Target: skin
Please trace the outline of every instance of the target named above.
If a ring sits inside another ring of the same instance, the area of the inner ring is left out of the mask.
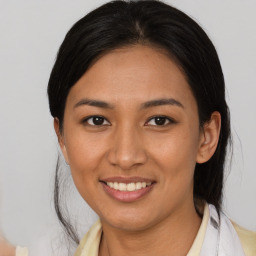
[[[112,51],[99,59],[92,66],[71,89],[67,98],[64,116],[64,123],[62,132],[60,132],[58,118],[55,119],[54,125],[65,160],[69,164],[76,187],[84,199],[100,217],[102,223],[103,231],[99,255],[186,255],[193,243],[201,223],[201,219],[196,213],[193,201],[193,183],[194,169],[197,162],[202,163],[208,161],[213,154],[217,146],[220,128],[220,115],[217,111],[213,113],[210,120],[203,128],[199,128],[199,121],[197,104],[184,75],[177,65],[162,51],[146,46],[137,45]],[[156,181],[152,190],[143,197],[133,202],[121,202],[109,196],[104,190],[100,181],[113,176],[130,177],[137,176]],[[142,104],[151,100],[172,98],[181,104],[167,104],[142,108]],[[81,104],[75,107],[83,98],[103,101],[110,104],[113,108],[105,108]],[[88,116],[96,115],[105,117],[103,125],[94,125],[93,119],[85,120]],[[153,116],[166,116],[164,124],[159,126]]]
[[[0,256],[15,256],[15,247],[10,244],[2,235],[0,232]]]

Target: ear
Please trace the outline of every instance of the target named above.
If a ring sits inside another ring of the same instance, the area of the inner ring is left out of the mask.
[[[220,131],[221,127],[221,116],[219,112],[215,111],[216,112],[213,112],[209,121],[205,123],[202,129],[200,136],[200,140],[199,145],[196,162],[199,163],[204,163],[208,161],[213,155],[216,150],[218,144]]]
[[[68,156],[67,154],[64,138],[63,134],[60,129],[60,126],[59,119],[55,117],[54,120],[54,126],[55,132],[57,136],[59,145],[63,155],[67,164],[69,164]]]

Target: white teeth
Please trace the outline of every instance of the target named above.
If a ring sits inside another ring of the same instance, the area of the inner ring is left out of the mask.
[[[138,190],[142,188],[142,184],[139,182],[137,182],[136,185],[136,190]]]
[[[119,183],[119,188],[117,188],[121,191],[126,191],[127,189],[127,185],[124,183]]]
[[[131,183],[127,184],[127,191],[135,191],[136,187],[135,183]]]
[[[146,187],[147,186],[149,186],[153,183],[149,182],[143,182],[131,183],[125,184],[127,183],[110,182],[107,182],[107,185],[112,188],[116,190],[123,191],[134,191],[139,190]]]
[[[118,190],[119,186],[117,182],[114,182],[114,184],[113,188],[117,190]]]

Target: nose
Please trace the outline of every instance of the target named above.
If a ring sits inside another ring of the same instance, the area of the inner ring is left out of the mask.
[[[121,127],[115,131],[113,135],[113,139],[111,143],[111,147],[108,153],[108,159],[111,164],[117,166],[123,170],[127,170],[131,169],[136,166],[143,165],[147,160],[147,155],[145,149],[145,145],[144,145],[142,136],[134,128],[130,127]]]

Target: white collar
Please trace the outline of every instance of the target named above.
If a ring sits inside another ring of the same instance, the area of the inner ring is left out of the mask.
[[[245,256],[241,243],[237,234],[232,224],[228,218],[227,218],[223,212],[220,212],[220,217],[219,217],[215,207],[213,205],[209,204],[210,217],[208,221],[207,228],[202,248],[199,256]]]
[[[207,216],[208,221],[206,231],[205,231],[200,227],[201,232],[205,233],[203,244],[201,249],[200,254],[195,254],[201,256],[245,256],[242,247],[241,243],[235,230],[232,224],[228,218],[221,211],[220,215],[220,219],[214,206],[210,204],[208,206],[206,203],[205,207],[209,206],[209,216]],[[99,219],[88,232],[81,242],[76,252],[75,256],[97,256],[98,254],[99,245],[102,231],[102,227]],[[194,255],[193,253],[188,255]]]

